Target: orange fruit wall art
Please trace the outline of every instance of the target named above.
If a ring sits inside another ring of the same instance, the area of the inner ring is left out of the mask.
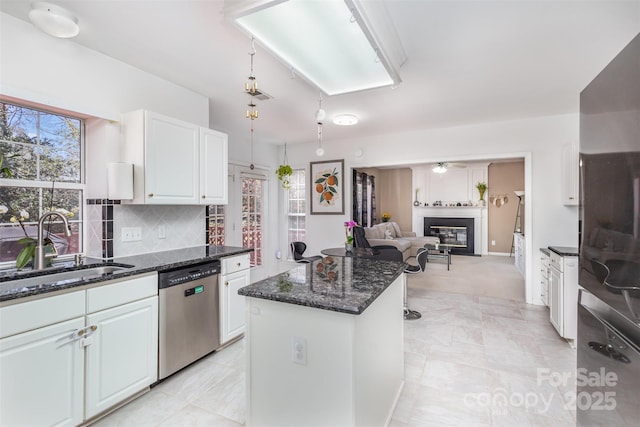
[[[334,168],[333,171],[328,170],[324,171],[317,175],[314,182],[315,186],[315,190],[318,195],[320,205],[325,206],[330,206],[334,205],[336,197],[338,193],[339,178],[337,169]]]

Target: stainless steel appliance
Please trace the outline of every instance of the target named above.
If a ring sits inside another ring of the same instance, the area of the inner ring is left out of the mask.
[[[158,379],[163,379],[220,347],[219,310],[219,284],[220,262],[217,260],[196,265],[192,265],[159,272],[159,334]]]
[[[580,290],[578,304],[577,384],[575,403],[577,408],[577,422],[578,426],[597,425],[636,426],[640,419],[640,33],[607,66],[580,94],[580,142],[581,232],[579,282]]]
[[[575,400],[577,411],[578,426],[596,425],[625,426],[637,425],[640,420],[639,388],[640,374],[640,328],[605,302],[585,290],[581,290],[579,295],[578,314],[579,329],[578,366],[576,381],[577,385]]]

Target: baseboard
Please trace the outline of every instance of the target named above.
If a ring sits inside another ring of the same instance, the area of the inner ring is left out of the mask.
[[[488,255],[502,256],[506,256],[506,257],[510,256],[510,253],[493,252],[488,252]]]

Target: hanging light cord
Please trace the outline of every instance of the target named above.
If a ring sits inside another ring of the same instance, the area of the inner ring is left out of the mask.
[[[250,134],[250,139],[251,161],[250,168],[252,171],[255,167],[253,162],[254,156],[254,143],[253,139],[254,131],[253,124],[253,120],[251,120],[250,123],[251,123]]]

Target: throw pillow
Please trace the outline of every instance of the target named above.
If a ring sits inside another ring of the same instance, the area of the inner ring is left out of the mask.
[[[385,239],[389,240],[393,240],[394,236],[393,238],[392,234],[390,230],[385,230]]]
[[[395,237],[402,237],[402,234],[400,230],[399,225],[395,222],[391,222],[391,224],[393,228],[395,233]]]

